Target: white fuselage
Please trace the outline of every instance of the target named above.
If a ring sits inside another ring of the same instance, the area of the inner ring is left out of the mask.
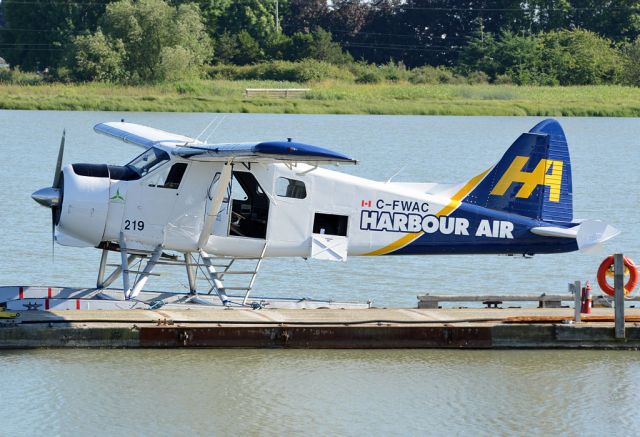
[[[389,232],[373,232],[365,227],[385,226],[374,213],[364,216],[366,208],[402,213],[417,212],[420,216],[435,215],[449,203],[448,190],[443,190],[444,195],[429,194],[426,190],[434,185],[426,184],[382,183],[304,164],[292,165],[268,163],[248,166],[237,164],[233,167],[233,179],[216,216],[204,249],[209,253],[237,257],[259,256],[264,249],[264,257],[289,256],[312,257],[313,238],[336,240],[349,256],[367,254],[397,240],[403,231],[411,231],[410,224],[396,219]],[[217,183],[215,177],[225,164],[173,158],[136,181],[76,175],[70,165],[65,167],[64,172],[68,192],[65,196],[57,238],[61,244],[95,246],[102,241],[119,242],[121,231],[131,249],[150,250],[160,244],[166,249],[187,252],[198,251],[198,243]],[[187,166],[179,185],[169,188],[162,185],[171,167],[178,162]],[[239,179],[258,182],[259,188],[252,186],[245,192]],[[261,203],[260,207],[246,203],[253,196],[253,204]]]

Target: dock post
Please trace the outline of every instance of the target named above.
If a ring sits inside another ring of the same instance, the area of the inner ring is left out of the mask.
[[[581,322],[581,282],[576,280],[573,284],[569,284],[570,291],[574,292],[574,319],[575,323]]]
[[[625,327],[624,304],[624,263],[623,254],[617,252],[614,256],[614,281],[615,303],[615,339],[625,339]]]

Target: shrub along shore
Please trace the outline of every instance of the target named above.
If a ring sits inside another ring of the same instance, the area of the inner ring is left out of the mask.
[[[474,84],[416,84],[405,82],[392,82],[360,84],[335,80],[303,83],[275,81],[208,79],[150,85],[120,85],[96,82],[75,84],[49,83],[30,84],[0,83],[0,109],[45,110],[198,112],[267,113],[437,115],[586,116],[609,116],[632,117],[640,116],[640,88],[611,85],[559,87]],[[294,98],[260,97],[246,97],[245,88],[311,88],[304,96]]]

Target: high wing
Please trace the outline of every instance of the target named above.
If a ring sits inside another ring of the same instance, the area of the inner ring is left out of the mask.
[[[96,132],[145,148],[158,147],[176,156],[201,161],[266,162],[299,162],[317,165],[324,164],[355,164],[357,161],[343,154],[325,148],[292,141],[277,141],[241,143],[205,144],[188,137],[137,124],[122,122],[99,123],[93,128]]]
[[[169,148],[172,149],[178,145],[195,144],[202,144],[200,142],[188,137],[137,124],[124,122],[109,122],[98,124],[94,126],[94,131],[119,140],[145,148],[158,147],[165,149]]]
[[[301,162],[317,164],[331,164],[342,163],[355,164],[357,161],[345,155],[328,149],[302,143],[290,141],[271,141],[267,142],[252,143],[196,145],[189,147],[176,147],[172,153],[183,158],[192,158],[203,161],[227,161],[231,158],[233,161],[248,162],[270,161],[275,162]]]

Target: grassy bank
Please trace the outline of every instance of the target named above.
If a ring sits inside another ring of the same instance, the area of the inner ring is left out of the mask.
[[[416,85],[404,83],[360,84],[329,82],[306,84],[276,82],[207,80],[184,83],[168,83],[150,86],[126,86],[96,83],[78,84],[10,85],[0,83],[0,109],[81,110],[132,111],[231,112],[349,114],[475,115],[596,116],[640,116],[640,88],[617,86],[549,87],[499,85]],[[244,88],[295,88],[300,87],[311,88],[311,92],[300,98],[245,97]]]

